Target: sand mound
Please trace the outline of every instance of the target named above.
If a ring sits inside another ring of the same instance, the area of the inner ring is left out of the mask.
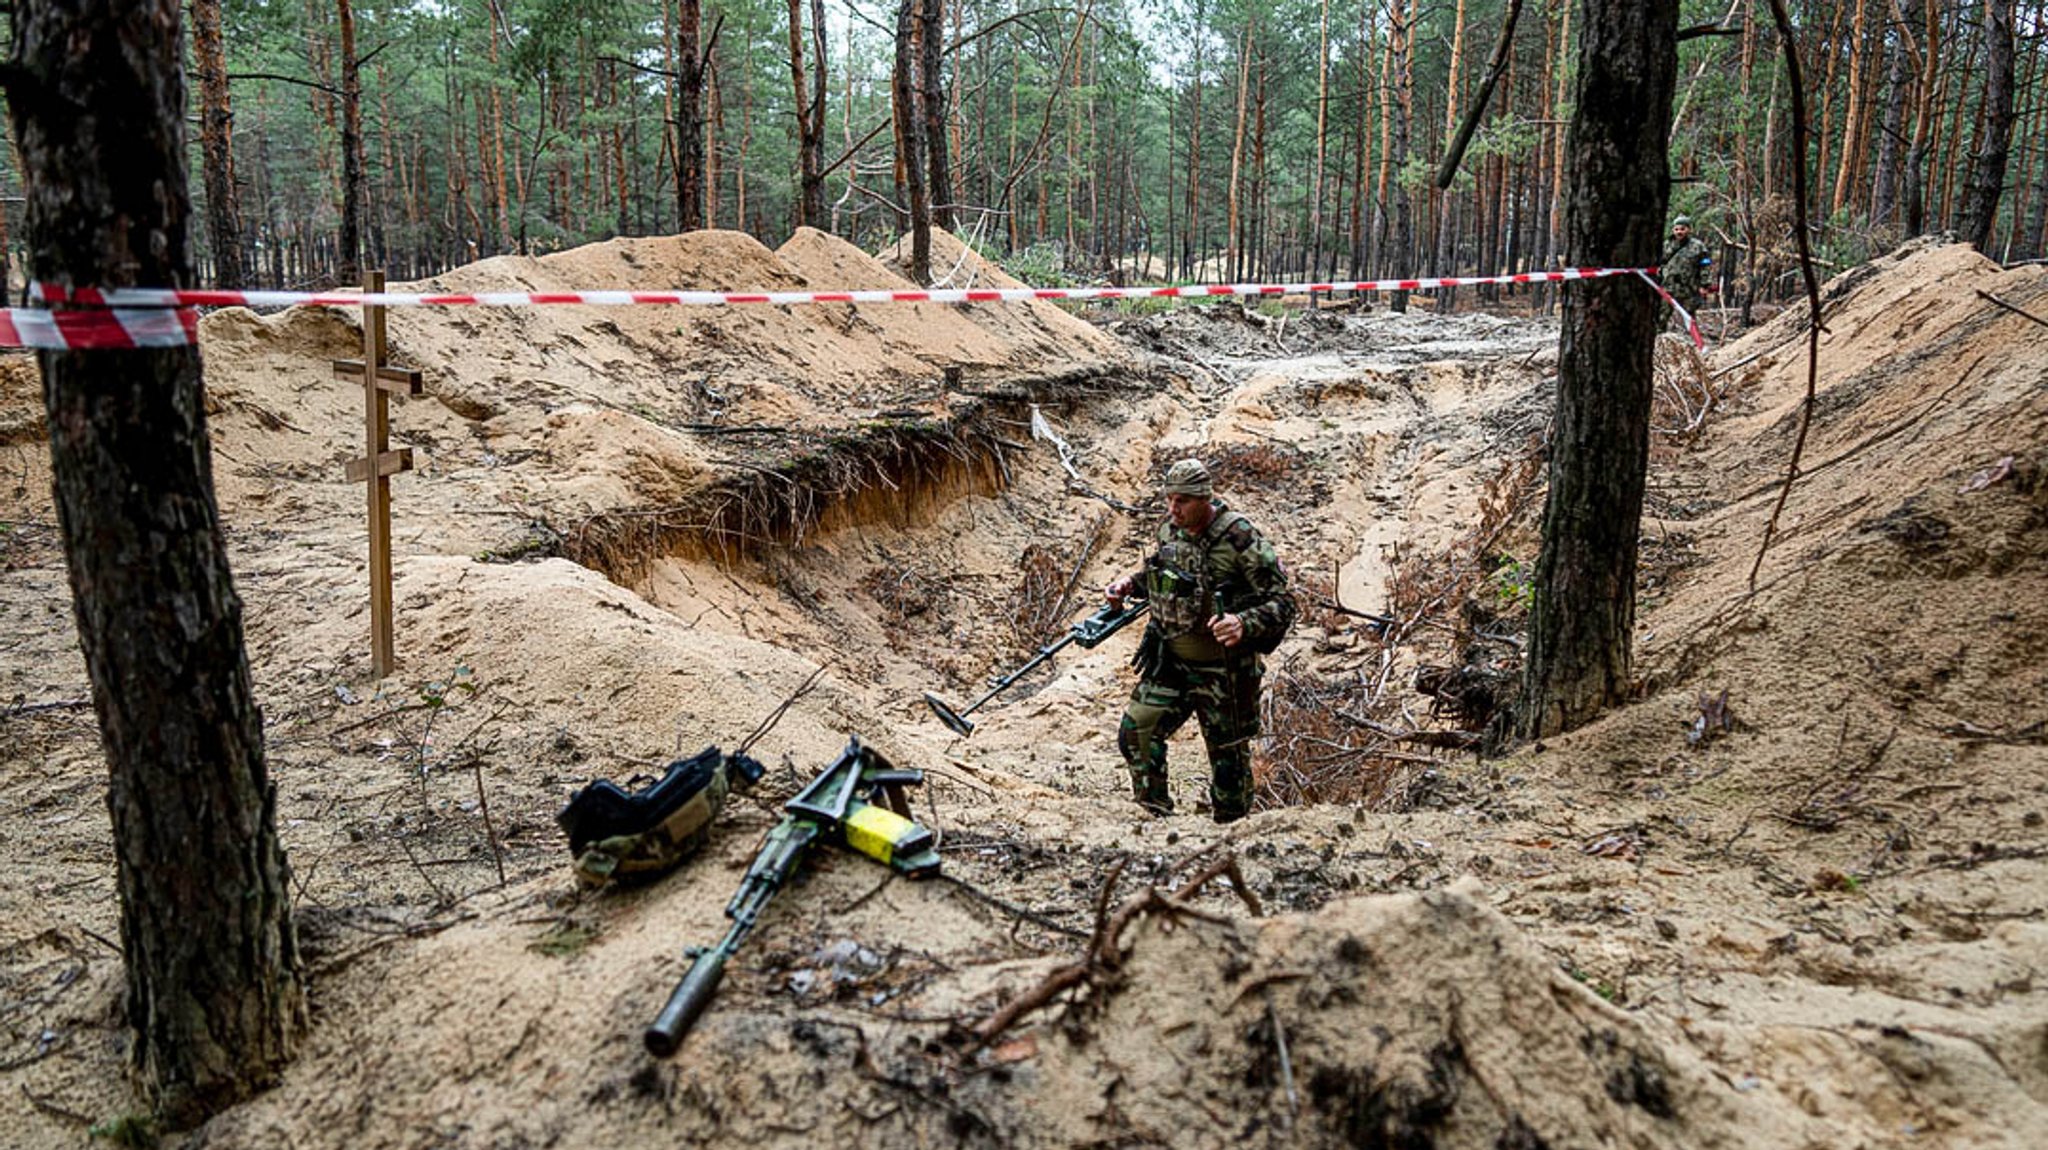
[[[996,1144],[1058,1146],[1125,1138],[1153,1144],[1471,1147],[1562,1146],[1698,1147],[1736,1145],[1727,1124],[1758,1117],[1691,1056],[1670,1054],[1634,1019],[1571,980],[1487,905],[1476,883],[1428,895],[1337,901],[1315,914],[1222,924],[1149,919],[1139,932],[1119,990],[1072,1012],[1064,1027],[1040,1031],[1035,1056],[1004,1083],[974,1092],[991,1100],[1022,1092],[1038,1094],[1024,1122],[996,1127]]]
[[[572,555],[628,578],[666,550],[743,542],[796,533],[866,489],[895,490],[862,462],[881,458],[895,474],[922,472],[955,484],[942,457],[953,456],[972,474],[986,469],[985,401],[948,387],[1030,389],[1056,398],[1069,383],[1096,378],[1126,362],[1115,343],[1052,305],[823,304],[806,306],[392,309],[392,361],[424,372],[426,397],[393,404],[393,444],[413,447],[418,474],[398,480],[401,535],[411,515],[423,540],[452,523],[441,549],[461,553],[510,551],[535,533],[569,541]],[[315,505],[338,512],[357,496],[342,480],[343,464],[362,453],[362,393],[333,376],[328,360],[361,356],[354,318],[342,309],[295,309],[270,318],[234,308],[208,317],[201,328],[225,503],[232,509],[299,517]],[[840,240],[806,229],[774,253],[743,233],[708,231],[674,237],[615,240],[537,258],[496,257],[396,291],[745,290],[911,287],[887,267]],[[795,517],[766,509],[782,502],[804,509]]]

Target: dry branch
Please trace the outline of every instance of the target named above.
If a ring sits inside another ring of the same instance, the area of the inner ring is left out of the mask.
[[[1040,983],[1009,1001],[971,1029],[975,1048],[986,1046],[1028,1014],[1048,1004],[1070,989],[1085,985],[1103,992],[1113,991],[1129,952],[1121,940],[1131,924],[1141,917],[1158,914],[1177,919],[1183,917],[1221,923],[1227,919],[1189,906],[1187,902],[1214,878],[1228,874],[1241,897],[1257,912],[1258,901],[1243,881],[1234,853],[1213,862],[1172,896],[1162,895],[1156,886],[1149,886],[1109,912],[1109,900],[1128,860],[1120,858],[1106,876],[1097,894],[1094,908],[1095,928],[1081,958],[1050,971]]]

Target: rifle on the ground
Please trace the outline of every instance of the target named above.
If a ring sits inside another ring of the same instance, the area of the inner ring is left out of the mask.
[[[896,768],[853,736],[834,763],[784,805],[785,817],[769,831],[725,913],[733,925],[714,947],[696,950],[691,965],[644,1036],[645,1046],[654,1057],[670,1057],[709,1003],[723,975],[724,966],[756,924],[764,908],[795,871],[813,844],[820,841],[852,849],[915,879],[934,876],[940,868],[933,832],[913,821],[904,788],[923,784],[923,771]]]
[[[982,706],[1069,644],[1077,643],[1085,649],[1091,649],[1106,640],[1145,612],[1149,604],[1147,600],[1137,600],[1122,606],[1107,604],[1071,625],[1066,635],[1055,642],[1040,649],[1032,658],[1010,674],[993,681],[989,691],[966,708],[955,710],[933,693],[927,691],[922,697],[942,723],[959,735],[966,736],[974,730],[974,724],[965,717]]]

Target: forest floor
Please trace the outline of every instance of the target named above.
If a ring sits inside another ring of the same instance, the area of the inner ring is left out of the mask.
[[[1455,748],[1513,669],[1556,365],[1556,322],[1468,311],[1249,312],[1223,304],[1081,319],[1044,304],[394,311],[394,359],[425,371],[428,395],[394,405],[394,433],[420,464],[394,481],[398,673],[370,677],[363,494],[342,473],[362,444],[361,391],[333,378],[329,359],[361,354],[352,315],[219,311],[202,324],[214,464],[310,974],[312,1029],[275,1088],[168,1144],[198,1147],[878,1146],[2033,1147],[2048,1120],[2048,330],[1982,296],[2048,315],[2048,268],[2001,271],[1965,248],[1920,245],[1833,280],[1802,472],[1754,576],[1806,395],[1806,323],[1796,309],[1700,358],[1666,346],[1635,650],[1643,697],[1580,731],[1485,760]],[[10,1146],[57,1147],[134,1132],[105,776],[54,523],[34,361],[0,360],[0,971],[0,1114]],[[1175,740],[1176,816],[1139,814],[1114,743],[1135,633],[1060,654],[953,735],[922,706],[925,690],[965,705],[1140,559],[1164,464],[1193,453],[1217,463],[1222,494],[1273,538],[1309,608],[1270,666],[1261,809],[1225,828],[1207,819],[1199,737]],[[821,849],[769,909],[676,1059],[652,1061],[639,1035],[721,915],[777,806],[854,736],[926,776],[917,815],[942,834],[943,878],[911,883],[852,853]],[[654,884],[581,895],[554,814],[591,777],[627,780],[710,743],[730,748],[795,699],[754,749],[771,773],[727,810],[705,852]],[[613,242],[534,260],[498,258],[442,277],[445,289],[867,287],[901,282],[885,263],[808,231],[775,252],[730,233]],[[972,1029],[1054,975],[1071,988],[983,1044]],[[956,276],[1001,277],[942,243]],[[1331,603],[1400,617],[1384,635]]]

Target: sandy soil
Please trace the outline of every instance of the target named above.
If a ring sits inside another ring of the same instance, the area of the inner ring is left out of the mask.
[[[965,705],[1138,559],[1163,462],[1194,452],[1227,462],[1223,496],[1265,526],[1311,596],[1378,611],[1485,525],[1485,627],[1512,631],[1514,564],[1533,561],[1535,493],[1501,479],[1541,443],[1555,358],[1555,324],[1482,315],[1243,313],[1229,305],[1079,319],[1046,305],[395,312],[395,357],[427,372],[428,396],[397,405],[393,426],[421,465],[395,481],[399,674],[369,679],[361,495],[341,469],[360,449],[360,392],[333,379],[327,360],[358,353],[351,315],[220,311],[202,326],[215,459],[312,982],[313,1032],[282,1083],[171,1144],[230,1147],[461,1147],[711,1144],[1584,1147],[2031,1147],[2048,1121],[2048,829],[2048,331],[1981,298],[2048,313],[2048,271],[1998,269],[1962,247],[1915,246],[1831,282],[1804,468],[1753,578],[1805,397],[1805,322],[1792,311],[1699,360],[1672,349],[1665,418],[1697,426],[1657,439],[1637,650],[1644,697],[1584,730],[1491,760],[1419,743],[1389,758],[1378,801],[1283,805],[1303,730],[1282,709],[1261,752],[1262,810],[1225,829],[1202,815],[1199,741],[1175,744],[1176,817],[1144,819],[1130,802],[1113,738],[1132,635],[1066,653],[979,712],[973,737],[955,738],[918,701],[929,689]],[[0,856],[0,1108],[13,1146],[77,1146],[142,1109],[124,1074],[117,916],[100,756],[51,513],[34,362],[0,360]],[[853,735],[929,775],[918,811],[943,837],[946,878],[910,884],[857,856],[826,850],[773,905],[678,1058],[653,1062],[638,1035],[721,912],[776,807]],[[773,767],[696,860],[647,888],[579,896],[553,816],[572,788],[742,738],[822,671],[756,749]],[[771,252],[743,236],[712,233],[484,262],[436,281],[445,288],[884,286],[892,267],[814,232]],[[1464,661],[1472,622],[1444,603],[1451,631],[1406,627],[1394,642],[1319,606],[1274,657],[1268,683],[1373,696],[1404,728],[1456,725],[1409,685],[1415,668]],[[1080,984],[982,1046],[971,1028],[1063,969]],[[1190,878],[1233,857],[1244,884]],[[946,243],[934,260],[1001,277]]]

